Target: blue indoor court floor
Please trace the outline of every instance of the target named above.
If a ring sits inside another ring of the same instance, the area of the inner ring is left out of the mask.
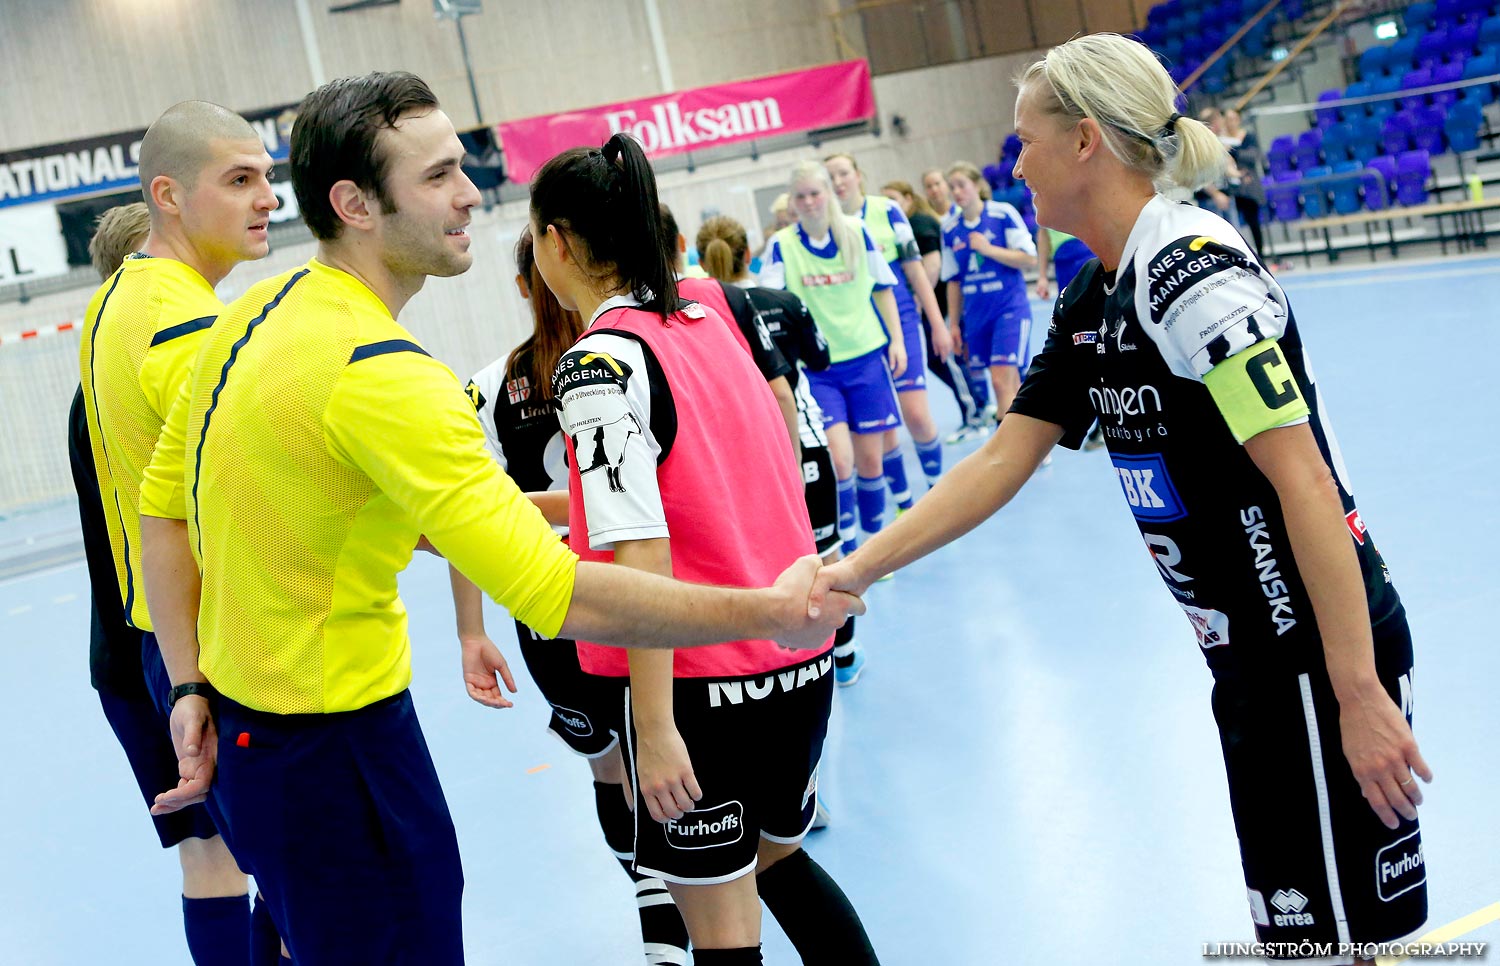
[[[1209,699],[1210,679],[1193,635],[1143,548],[1104,454],[1059,451],[1010,507],[963,540],[873,588],[859,634],[871,661],[858,686],[840,691],[822,774],[835,825],[811,838],[809,848],[852,897],[885,964],[1203,964],[1202,944],[1253,939]],[[1416,642],[1416,736],[1436,775],[1421,813],[1434,929],[1500,902],[1500,641],[1494,543],[1500,528],[1500,450],[1495,441],[1500,259],[1478,257],[1314,273],[1294,270],[1284,277],[1367,523],[1380,544],[1409,612]],[[0,800],[0,964],[184,964],[176,858],[158,850],[123,757],[87,684],[88,586],[81,563],[0,583],[0,642],[12,694],[0,707],[5,774]],[[457,824],[466,867],[466,942],[472,964],[639,964],[633,894],[596,828],[588,770],[543,730],[543,706],[522,669],[506,619],[492,607],[488,622],[523,681],[517,709],[495,712],[470,702],[461,685],[445,566],[421,554],[401,580],[414,638],[416,702]],[[767,915],[766,962],[792,964],[797,958]],[[1495,915],[1462,938],[1500,942]],[[942,425],[954,423],[951,404],[934,395]],[[1047,309],[1036,306],[1039,343]],[[305,808],[323,807],[311,788]]]

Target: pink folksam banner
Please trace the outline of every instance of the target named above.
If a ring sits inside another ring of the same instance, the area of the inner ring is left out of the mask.
[[[649,158],[663,157],[733,143],[850,124],[875,116],[875,107],[868,62],[858,60],[741,81],[693,89],[654,97],[497,124],[510,180],[527,182],[544,162],[565,149],[581,146],[597,147],[618,131],[629,131],[641,141]]]

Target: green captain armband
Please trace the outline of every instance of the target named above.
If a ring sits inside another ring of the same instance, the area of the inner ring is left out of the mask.
[[[1241,444],[1263,431],[1281,426],[1310,414],[1310,410],[1276,340],[1265,340],[1221,362],[1204,376],[1204,382],[1235,438]]]

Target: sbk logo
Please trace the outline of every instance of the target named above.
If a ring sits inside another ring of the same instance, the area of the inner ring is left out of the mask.
[[[725,846],[740,841],[744,834],[743,804],[737,800],[707,809],[700,808],[688,813],[682,819],[666,821],[663,827],[669,846],[680,850],[699,850]]]
[[[1111,459],[1128,503],[1136,520],[1157,523],[1171,522],[1188,516],[1184,505],[1167,471],[1164,458],[1159,454],[1140,455],[1112,455]]]

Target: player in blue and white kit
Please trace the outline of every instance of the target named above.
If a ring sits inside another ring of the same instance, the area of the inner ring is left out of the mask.
[[[1023,270],[1036,265],[1036,250],[1029,231],[1014,206],[989,199],[989,186],[974,164],[959,161],[948,169],[948,182],[958,209],[942,221],[944,238],[942,279],[948,284],[948,308],[950,325],[961,322],[971,373],[987,369],[998,412],[1004,413],[1012,402],[1029,358],[1030,310]]]
[[[925,312],[933,327],[934,351],[941,358],[952,354],[952,343],[932,289],[927,280],[913,230],[901,206],[883,195],[867,195],[858,163],[847,153],[826,156],[824,162],[844,215],[861,220],[887,262],[897,282],[893,288],[909,365],[895,383],[902,415],[929,486],[934,485],[942,470],[942,445],[930,411],[925,380],[927,349],[921,316]],[[890,490],[899,510],[909,509],[913,501],[896,429],[885,433],[883,463]]]

